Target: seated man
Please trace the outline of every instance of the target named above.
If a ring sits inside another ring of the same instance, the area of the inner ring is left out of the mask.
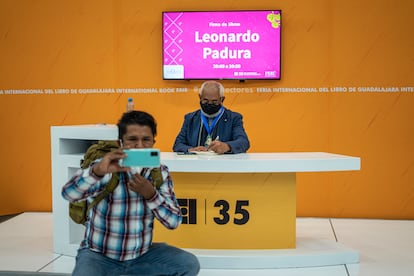
[[[201,85],[199,96],[201,109],[192,112],[185,115],[183,124],[181,130],[177,136],[173,147],[173,151],[178,152],[203,151],[213,151],[218,154],[229,153],[241,153],[245,152],[249,149],[250,145],[248,138],[243,126],[242,115],[232,111],[223,107],[224,95],[224,88],[221,83],[214,81],[206,81]]]
[[[150,169],[146,168],[135,168],[141,172],[133,173],[131,168],[121,167],[118,161],[126,156],[121,148],[104,155],[102,159],[97,160],[84,170],[80,169],[62,188],[62,194],[64,198],[72,202],[87,200],[90,204],[96,196],[101,193],[111,178],[113,173],[119,173],[119,183],[111,193],[89,210],[84,237],[77,254],[73,275],[166,275],[195,275],[199,272],[200,266],[196,257],[188,252],[163,243],[152,243],[154,218],[167,228],[172,229],[176,228],[181,224],[182,215],[174,192],[172,180],[168,169],[165,165],[161,165],[161,169],[163,182],[158,189],[153,186]],[[155,142],[156,130],[156,123],[153,117],[148,113],[139,111],[131,111],[123,114],[118,123],[119,138],[125,148],[152,148]]]

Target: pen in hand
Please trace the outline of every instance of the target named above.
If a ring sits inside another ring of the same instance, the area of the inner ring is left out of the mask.
[[[215,141],[219,142],[219,136],[216,136],[216,137],[213,142]],[[207,150],[212,151],[214,151],[209,148],[211,148],[211,144],[210,144],[207,149]]]

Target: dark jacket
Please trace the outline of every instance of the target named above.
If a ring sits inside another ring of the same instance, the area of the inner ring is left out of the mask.
[[[212,133],[212,137],[213,141],[218,135],[220,141],[227,143],[231,149],[230,153],[241,153],[245,152],[249,149],[250,145],[248,138],[243,126],[242,115],[225,108],[224,113],[218,121]],[[201,120],[201,110],[196,111],[185,115],[183,124],[181,130],[177,136],[173,147],[173,151],[178,152],[187,152],[189,148],[195,147],[200,145],[204,145],[205,128],[204,127]]]

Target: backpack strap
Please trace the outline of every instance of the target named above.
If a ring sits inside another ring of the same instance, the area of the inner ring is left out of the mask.
[[[103,199],[108,195],[115,189],[119,182],[119,173],[114,173],[116,174],[113,174],[111,179],[105,187],[103,191],[97,195],[97,196],[88,206],[86,213],[87,214],[91,208],[92,208],[96,205]]]
[[[157,189],[159,189],[162,184],[164,183],[161,170],[160,166],[159,168],[153,168],[150,172],[151,177],[153,181],[153,186]]]

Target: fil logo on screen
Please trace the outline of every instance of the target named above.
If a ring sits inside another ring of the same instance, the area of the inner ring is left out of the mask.
[[[180,206],[181,211],[182,215],[182,224],[195,224],[197,223],[197,219],[196,212],[197,206],[196,199],[186,199],[180,198],[182,199],[177,199]]]
[[[276,71],[265,71],[265,77],[275,77],[276,75]]]

